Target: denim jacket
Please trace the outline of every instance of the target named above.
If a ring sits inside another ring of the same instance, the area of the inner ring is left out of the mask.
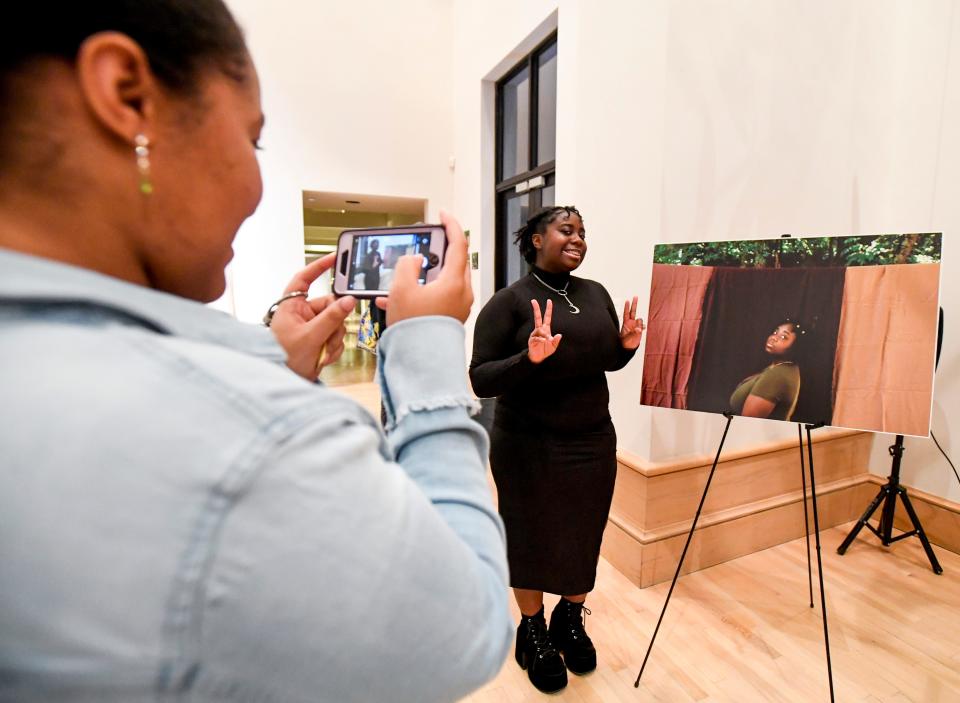
[[[350,399],[290,372],[270,332],[193,302],[70,266],[0,250],[0,701],[412,701],[454,701],[497,674],[511,640],[503,530],[485,479],[487,439],[467,413],[474,401],[466,387],[463,328],[449,317],[418,318],[392,325],[381,341],[378,372],[390,429],[386,437],[369,414]]]

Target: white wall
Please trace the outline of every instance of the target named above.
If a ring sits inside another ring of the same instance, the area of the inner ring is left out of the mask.
[[[474,273],[473,282],[477,303],[468,324],[468,350],[472,345],[473,321],[483,302],[493,294],[494,228],[494,83],[557,27],[556,0],[526,0],[520,3],[503,0],[486,0],[482,3],[469,0],[457,0],[454,25],[454,84],[456,169],[454,178],[455,212],[465,228],[471,231],[470,249],[480,253],[480,269]]]
[[[293,272],[303,265],[302,189],[427,198],[429,217],[435,218],[440,207],[453,207],[453,178],[449,163],[453,150],[452,3],[448,0],[405,0],[401,3],[360,0],[349,2],[298,2],[294,0],[226,0],[243,28],[261,79],[266,124],[260,161],[265,185],[263,200],[256,214],[243,225],[235,245],[236,257],[231,267],[232,297],[238,318],[257,322],[267,306],[279,296]]]
[[[796,235],[933,231],[946,232],[943,296],[948,323],[934,404],[933,428],[949,453],[955,449],[948,418],[959,416],[957,318],[948,303],[960,294],[950,263],[952,233],[960,224],[960,13],[951,0],[808,0],[648,0],[644,1],[507,0],[410,0],[402,3],[227,0],[244,26],[261,75],[267,121],[262,162],[266,187],[261,209],[241,230],[231,274],[236,311],[242,319],[256,320],[302,260],[301,189],[427,197],[430,217],[448,203],[473,235],[471,247],[482,255],[475,281],[479,304],[493,292],[493,81],[559,24],[557,198],[581,207],[592,237],[582,274],[602,280],[615,299],[638,293],[645,310],[653,243]],[[611,376],[612,408],[622,448],[653,460],[713,451],[723,427],[722,417],[639,407],[640,361]],[[960,488],[929,440],[908,439],[903,482],[960,501]],[[795,427],[737,418],[727,442],[730,449],[796,434]],[[877,438],[872,470],[887,473],[889,436]]]
[[[949,453],[955,448],[947,418],[959,416],[958,350],[949,301],[957,299],[960,285],[951,274],[949,239],[960,224],[960,14],[949,0],[835,2],[831,0],[791,1],[651,0],[643,3],[566,0],[517,4],[458,0],[455,12],[456,212],[481,226],[482,269],[477,276],[482,303],[492,289],[492,113],[490,84],[506,67],[508,54],[557,7],[559,28],[557,199],[582,208],[590,235],[590,251],[581,273],[602,281],[616,300],[638,293],[646,309],[653,243],[771,237],[787,232],[797,235],[943,231],[947,240],[943,291],[947,321],[932,427]],[[641,407],[638,403],[642,364],[638,361],[610,377],[613,413],[622,448],[653,460],[714,451],[725,422],[721,417]],[[930,441],[909,439],[903,467],[904,483],[960,501],[960,487]],[[726,443],[729,449],[796,435],[796,426],[737,418]],[[871,469],[885,475],[890,463],[885,451],[892,438],[879,436]]]

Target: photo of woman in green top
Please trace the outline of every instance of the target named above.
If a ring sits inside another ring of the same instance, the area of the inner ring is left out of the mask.
[[[796,407],[801,387],[801,371],[798,360],[806,330],[797,322],[788,319],[777,325],[766,339],[764,350],[772,362],[759,372],[746,378],[739,383],[730,397],[730,409],[736,415],[790,421]]]

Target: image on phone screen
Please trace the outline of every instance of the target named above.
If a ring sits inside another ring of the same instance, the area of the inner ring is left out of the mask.
[[[373,290],[390,290],[397,260],[403,255],[422,254],[423,263],[418,280],[423,285],[426,281],[431,234],[427,233],[409,233],[357,235],[354,241],[348,279],[348,290],[354,291]]]

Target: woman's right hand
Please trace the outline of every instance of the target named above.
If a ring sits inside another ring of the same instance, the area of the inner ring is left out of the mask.
[[[538,300],[531,300],[534,318],[534,328],[528,339],[528,357],[532,363],[539,363],[553,354],[556,350],[562,338],[562,334],[552,335],[550,325],[551,325],[553,305],[551,299],[547,300],[545,312],[542,318]]]
[[[387,312],[388,327],[402,320],[414,317],[432,315],[450,316],[463,323],[468,317],[473,301],[472,286],[467,254],[467,244],[460,224],[451,216],[441,211],[440,218],[446,232],[447,246],[443,268],[435,281],[426,285],[421,285],[418,280],[422,267],[422,255],[408,255],[399,258],[394,270],[394,279],[390,289],[389,298],[377,298],[376,304]]]

